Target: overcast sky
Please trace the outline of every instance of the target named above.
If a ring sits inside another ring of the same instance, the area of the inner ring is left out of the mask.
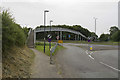
[[[85,28],[86,28],[91,31],[94,32],[95,29],[94,25],[94,21],[93,17],[99,18],[97,20],[97,35],[99,35],[103,33],[108,33],[109,28],[112,26],[118,26],[118,1],[120,0],[3,0],[2,3],[2,7],[5,7],[3,8],[7,9],[9,8],[11,13],[13,14],[13,17],[15,17],[16,22],[22,26],[26,26],[34,28],[39,25],[43,25],[43,11],[47,9],[48,11],[49,9],[49,13],[47,13],[47,25],[49,25],[49,21],[52,20],[53,20],[53,25],[64,25],[62,24],[71,25],[80,25]]]

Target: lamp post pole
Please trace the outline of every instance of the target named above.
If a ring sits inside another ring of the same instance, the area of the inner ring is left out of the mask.
[[[97,18],[94,17],[95,21],[95,35],[96,33],[96,24]],[[95,42],[96,40],[96,35],[95,37]]]
[[[46,21],[46,12],[50,12],[47,10],[45,10],[44,13],[44,54],[45,52],[45,38],[46,34],[45,33]]]
[[[53,21],[51,19],[50,22],[50,34],[52,37],[51,32],[51,26],[53,25],[51,25]],[[49,50],[51,47],[51,42],[49,42]]]

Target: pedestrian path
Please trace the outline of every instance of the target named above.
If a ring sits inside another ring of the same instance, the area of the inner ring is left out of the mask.
[[[32,67],[30,68],[32,69],[31,78],[60,78],[60,76],[57,72],[56,65],[51,65],[49,60],[49,56],[45,55],[45,54],[40,52],[35,49],[32,48],[33,52],[34,50],[35,55],[35,59]]]

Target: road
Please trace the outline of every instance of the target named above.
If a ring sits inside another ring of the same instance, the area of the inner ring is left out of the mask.
[[[118,70],[119,72],[118,67],[118,51],[116,50],[102,50],[96,51],[92,52],[94,51],[90,51],[80,48],[81,47],[71,46],[74,44],[69,44],[66,43],[65,42],[64,47],[68,48],[61,51],[58,52],[56,56],[56,62],[58,65],[60,69],[59,69],[61,72],[62,77],[65,78],[117,78],[118,76]]]

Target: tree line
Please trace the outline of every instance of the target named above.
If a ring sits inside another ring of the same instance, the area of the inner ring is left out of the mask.
[[[102,41],[110,41],[119,42],[120,40],[120,29],[118,27],[114,26],[112,28],[111,26],[109,32],[111,33],[107,34],[104,34],[104,33],[100,35],[100,36],[99,40]]]

